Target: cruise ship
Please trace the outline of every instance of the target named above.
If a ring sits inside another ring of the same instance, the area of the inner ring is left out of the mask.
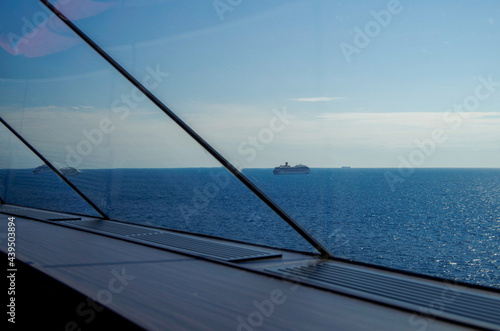
[[[305,174],[309,174],[310,172],[310,168],[302,164],[294,165],[296,166],[292,167],[287,163],[289,162],[285,162],[285,165],[280,165],[279,167],[275,167],[273,171],[274,175],[286,175]]]

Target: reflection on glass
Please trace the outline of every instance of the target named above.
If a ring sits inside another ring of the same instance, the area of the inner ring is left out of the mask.
[[[51,163],[59,169],[69,169],[62,173],[94,203],[113,219],[199,233],[255,243],[306,251],[314,251],[308,244],[165,115],[85,44],[79,44],[63,51],[56,47],[52,52],[32,57],[1,53],[0,89],[13,91],[2,95],[1,116]],[[154,63],[144,67],[145,74],[141,79],[149,88],[154,89],[168,82],[170,74]],[[24,200],[35,199],[33,195],[42,189],[43,182],[30,182],[33,193],[24,196]],[[8,197],[19,193],[16,186],[8,186]],[[74,38],[71,30],[58,33]],[[31,171],[41,164],[30,162]],[[50,17],[52,24],[59,26],[56,18]],[[37,207],[50,208],[38,202]],[[68,201],[66,208],[73,207]],[[15,64],[20,69],[12,70]],[[71,176],[70,169],[76,172]]]
[[[490,286],[500,286],[496,240],[500,234],[499,211],[499,109],[498,24],[492,14],[499,11],[499,4],[491,2],[469,2],[457,7],[454,2],[429,3],[314,1],[254,1],[223,8],[214,6],[210,2],[148,1],[115,3],[95,16],[75,20],[76,24],[137,78],[143,81],[152,72],[169,73],[168,79],[150,90],[238,167],[283,208],[340,257]],[[298,176],[272,176],[272,169],[287,161],[292,165],[304,163],[312,169],[311,174]],[[465,30],[463,21],[472,22]]]
[[[95,216],[100,215],[90,206],[72,189],[20,141],[0,123],[0,197],[4,202],[12,204],[37,208]]]

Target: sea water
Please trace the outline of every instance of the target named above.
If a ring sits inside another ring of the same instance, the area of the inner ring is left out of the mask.
[[[500,287],[500,169],[417,169],[412,173],[397,177],[399,181],[393,182],[397,169],[312,169],[309,175],[273,175],[272,169],[247,169],[242,172],[297,222],[321,242],[336,256],[346,259],[486,286]],[[112,218],[124,221],[200,233],[226,238],[303,251],[315,250],[232,175],[222,168],[192,168],[188,169],[141,169],[83,170],[79,176],[67,177],[104,212]],[[0,170],[0,197],[11,203],[36,207],[98,215],[91,207],[53,174],[33,174],[31,170]]]

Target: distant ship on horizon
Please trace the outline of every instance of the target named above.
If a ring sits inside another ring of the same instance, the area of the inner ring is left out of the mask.
[[[75,168],[71,167],[65,167],[58,170],[64,175],[71,176],[75,176],[81,173],[81,171]],[[35,174],[51,173],[53,172],[51,168],[45,164],[34,169],[33,172]]]
[[[285,165],[280,165],[279,167],[275,167],[273,171],[274,175],[283,175],[304,174],[309,174],[310,172],[310,168],[302,164],[294,165],[296,166],[292,167],[287,163],[289,162],[285,162]]]

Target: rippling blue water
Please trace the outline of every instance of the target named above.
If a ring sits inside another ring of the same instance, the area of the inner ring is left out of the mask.
[[[335,255],[343,258],[488,286],[500,287],[500,169],[419,169],[391,189],[386,179],[387,169],[313,169],[309,175],[274,176],[271,169],[248,169],[243,172],[296,220],[329,248]],[[284,223],[224,169],[139,169],[85,170],[71,180],[106,212],[116,219],[190,231],[234,239],[300,250],[310,250],[309,246]],[[0,188],[0,193],[8,202],[52,209],[92,213],[91,209],[52,174],[35,175],[29,170],[0,171],[8,189]]]

